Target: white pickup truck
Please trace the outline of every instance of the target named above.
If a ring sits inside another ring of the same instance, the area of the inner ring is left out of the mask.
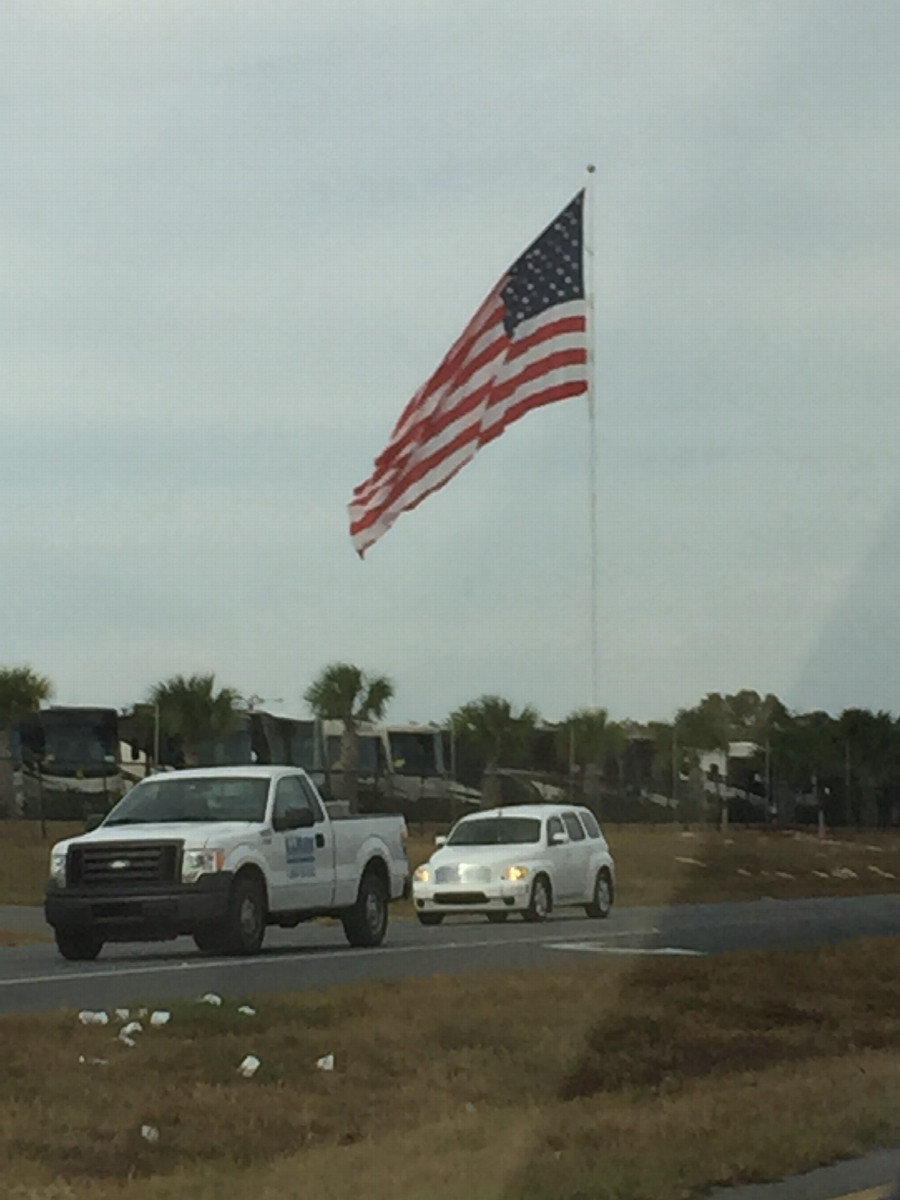
[[[151,776],[134,787],[92,832],[57,843],[52,850],[44,912],[61,954],[69,960],[94,959],[107,941],[156,941],[190,933],[201,951],[218,954],[254,954],[261,948],[267,924],[291,927],[321,914],[339,917],[351,945],[376,946],[382,942],[387,926],[389,901],[407,893],[409,882],[405,823],[402,815],[332,816],[305,771],[293,767],[249,766],[190,770]]]

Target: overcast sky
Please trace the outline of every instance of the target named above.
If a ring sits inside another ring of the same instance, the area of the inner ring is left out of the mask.
[[[346,507],[411,394],[429,376],[497,278],[585,181],[585,164],[596,162],[596,355],[599,503],[599,700],[615,717],[668,718],[709,691],[774,690],[791,708],[900,707],[900,421],[900,138],[898,132],[900,9],[893,0],[492,0],[172,0],[6,0],[0,9],[0,397],[2,409],[0,663],[28,663],[53,678],[59,703],[132,704],[169,673],[214,670],[219,681],[301,713],[306,685],[329,660],[344,659],[395,679],[394,720],[433,720],[486,691],[533,704],[551,720],[591,702],[589,428],[583,398],[528,415],[358,560],[348,536]]]

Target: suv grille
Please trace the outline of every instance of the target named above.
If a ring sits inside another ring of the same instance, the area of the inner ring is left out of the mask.
[[[136,842],[70,846],[67,862],[67,881],[69,886],[89,888],[127,888],[176,883],[180,870],[181,842]]]

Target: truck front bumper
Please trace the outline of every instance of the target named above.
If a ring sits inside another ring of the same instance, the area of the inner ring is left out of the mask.
[[[45,919],[56,930],[64,932],[95,932],[106,941],[140,941],[165,940],[216,924],[226,916],[233,872],[219,872],[202,876],[195,884],[169,885],[164,889],[114,893],[99,889],[61,888],[52,882],[48,884],[45,902]]]

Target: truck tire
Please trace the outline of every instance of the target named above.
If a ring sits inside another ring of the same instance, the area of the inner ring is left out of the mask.
[[[425,926],[436,926],[441,924],[445,915],[441,913],[434,913],[430,912],[426,913],[420,912],[417,916],[419,923]]]
[[[96,959],[103,947],[104,943],[103,938],[93,930],[81,931],[69,931],[57,929],[55,933],[55,941],[60,954],[69,961],[88,961]]]
[[[374,947],[380,945],[384,938],[388,922],[388,896],[386,887],[380,875],[375,870],[366,870],[360,882],[356,903],[342,915],[342,923],[345,935],[350,945],[357,947]]]
[[[229,955],[252,955],[258,953],[263,943],[266,925],[266,902],[264,885],[251,875],[238,876],[233,886],[229,899],[228,912],[221,930],[214,931],[211,937],[203,937],[207,945],[221,948],[212,951]]]

